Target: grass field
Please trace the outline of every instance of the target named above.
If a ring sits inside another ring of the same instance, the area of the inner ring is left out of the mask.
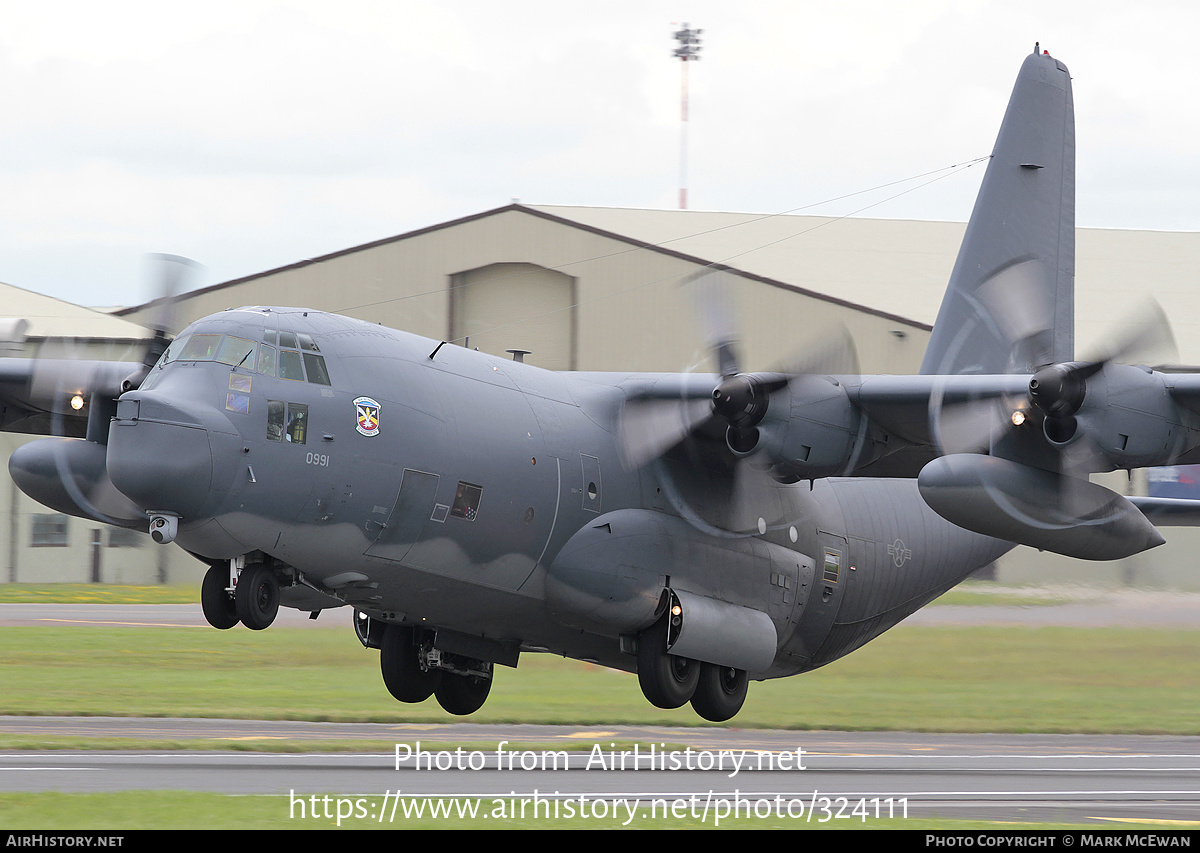
[[[913,730],[968,732],[1086,732],[1200,734],[1200,632],[1172,630],[1040,628],[1039,629],[899,627],[857,652],[825,668],[801,676],[752,684],[746,706],[736,719],[737,726],[790,729]],[[85,628],[1,627],[0,714],[34,715],[177,716],[399,722],[452,722],[434,701],[415,706],[396,703],[381,685],[377,653],[362,648],[351,632],[277,628],[263,632],[198,628]],[[542,655],[523,655],[517,670],[499,667],[489,702],[470,720],[485,723],[699,725],[703,722],[688,709],[661,712],[644,701],[633,675]]]
[[[1150,822],[1107,825],[923,819],[875,819],[819,817],[810,822],[796,818],[748,816],[717,818],[655,816],[643,808],[633,820],[623,813],[603,818],[496,817],[496,808],[511,808],[511,801],[483,798],[478,801],[484,811],[493,810],[486,818],[469,819],[424,817],[382,822],[367,819],[338,821],[335,816],[299,819],[289,813],[288,796],[226,796],[215,794],[153,791],[112,794],[75,794],[68,798],[56,793],[0,794],[0,827],[32,826],[40,831],[94,829],[120,834],[114,827],[183,830],[215,829],[213,816],[219,815],[219,828],[244,830],[265,829],[492,829],[734,829],[899,829],[914,831],[978,832],[985,829],[1009,834],[1023,829],[1050,830],[1095,830],[1118,828],[1125,832],[1143,829],[1179,829],[1177,825]],[[69,812],[62,807],[66,798],[72,804]]]
[[[147,604],[194,604],[199,601],[200,593],[199,587],[177,586],[131,586],[100,584],[0,584],[0,603]],[[970,581],[952,590],[937,600],[936,604],[964,604],[989,605],[1012,604],[1027,606],[1059,604],[1066,600],[1063,592],[1038,588],[1003,588],[990,583]],[[1069,594],[1072,600],[1087,597],[1087,593],[1074,588]]]

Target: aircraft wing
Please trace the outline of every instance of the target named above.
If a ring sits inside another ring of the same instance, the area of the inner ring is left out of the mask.
[[[122,393],[122,383],[141,366],[137,363],[47,359],[3,358],[0,362],[0,430],[21,433],[83,437],[93,400],[114,399]],[[78,409],[71,403],[76,397],[82,405]]]
[[[978,422],[984,419],[991,420],[1008,408],[1007,416],[1028,394],[1029,376],[1016,374],[979,376],[963,375],[941,376],[922,375],[865,377],[847,390],[850,401],[881,429],[911,445],[928,446],[946,443],[950,431],[988,427]]]
[[[1181,406],[1196,414],[1200,414],[1200,373],[1191,373],[1187,374],[1166,374],[1166,384],[1173,400]]]

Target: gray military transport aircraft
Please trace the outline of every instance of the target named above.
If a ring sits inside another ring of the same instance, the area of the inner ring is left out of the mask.
[[[174,541],[210,565],[201,590],[204,613],[214,627],[270,627],[281,605],[313,612],[349,605],[362,645],[379,649],[383,681],[398,701],[416,703],[433,696],[450,714],[471,714],[487,700],[495,664],[514,667],[523,652],[548,652],[636,673],[647,700],[661,708],[691,706],[705,720],[726,721],[740,710],[750,681],[794,675],[826,664],[863,645],[1019,543],[1090,560],[1119,559],[1163,542],[1150,518],[1185,524],[1199,515],[1194,504],[1127,498],[1088,480],[1088,474],[1200,459],[1200,377],[1123,364],[1155,330],[1140,327],[1100,358],[1076,361],[1074,350],[1074,130],[1070,77],[1063,63],[1036,48],[1022,66],[919,375],[863,377],[814,355],[800,371],[742,373],[733,341],[714,341],[720,373],[704,375],[558,373],[336,315],[295,308],[247,307],[200,319],[169,343],[160,335],[141,364],[0,360],[3,429],[58,434],[26,444],[10,457],[11,476],[28,495],[59,511],[124,527],[147,529],[160,544]]]

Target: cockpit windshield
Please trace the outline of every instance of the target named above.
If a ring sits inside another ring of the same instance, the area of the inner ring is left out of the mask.
[[[306,334],[268,330],[264,335],[265,342],[261,343],[240,336],[199,333],[178,338],[171,343],[161,357],[151,377],[167,365],[176,361],[211,361],[244,368],[267,376],[327,386],[331,384],[324,358],[312,337]]]

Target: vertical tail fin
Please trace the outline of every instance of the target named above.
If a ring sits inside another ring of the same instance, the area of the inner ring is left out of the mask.
[[[1028,372],[1041,365],[1072,360],[1074,347],[1074,216],[1075,156],[1073,102],[1069,72],[1061,61],[1035,51],[1021,68],[921,366],[921,374],[943,374]]]

